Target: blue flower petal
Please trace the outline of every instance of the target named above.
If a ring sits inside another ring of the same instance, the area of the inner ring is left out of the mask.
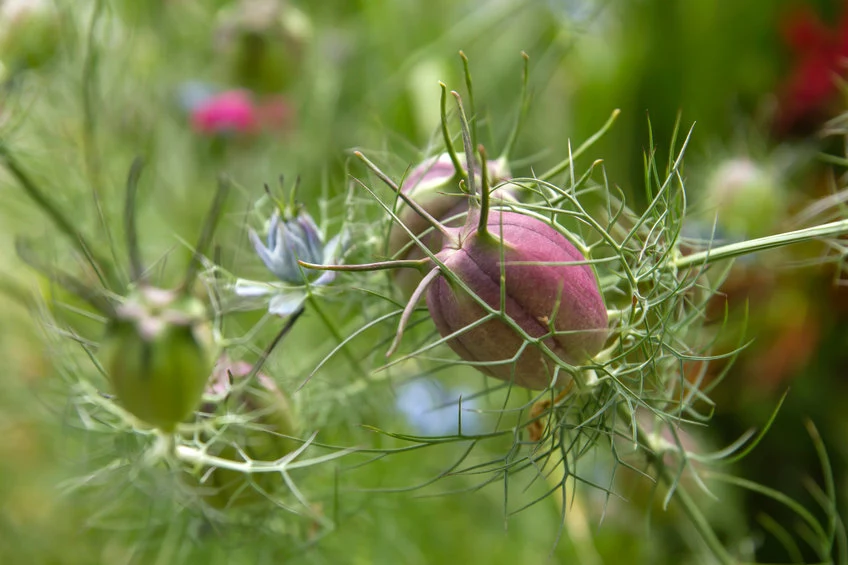
[[[306,293],[298,289],[292,289],[276,295],[271,298],[268,308],[269,313],[277,315],[282,317],[290,315],[297,311],[306,299]]]

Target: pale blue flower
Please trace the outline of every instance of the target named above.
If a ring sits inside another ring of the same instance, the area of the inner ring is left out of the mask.
[[[304,269],[297,261],[325,265],[336,265],[341,251],[341,235],[335,236],[325,244],[321,232],[309,214],[303,211],[288,219],[282,219],[279,210],[275,210],[269,222],[267,234],[264,243],[254,230],[250,230],[249,237],[257,254],[271,273],[281,281],[266,283],[242,279],[236,280],[235,293],[243,297],[269,296],[268,309],[270,313],[282,316],[290,315],[298,309],[307,297],[306,286],[324,286],[335,280],[335,272]]]

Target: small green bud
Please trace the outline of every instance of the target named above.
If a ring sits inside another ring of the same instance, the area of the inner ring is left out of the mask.
[[[198,300],[166,290],[145,286],[133,293],[117,308],[117,317],[108,327],[99,355],[121,405],[139,419],[166,432],[170,432],[196,410],[213,366],[204,307]]]
[[[762,237],[773,233],[785,212],[785,196],[775,175],[764,166],[746,158],[736,158],[724,162],[709,176],[706,187],[707,191],[707,220],[711,223],[715,217],[720,231],[719,237],[742,238]]]
[[[0,62],[12,72],[22,69],[39,67],[52,58],[57,49],[60,35],[59,15],[53,3],[49,0],[8,0],[0,4]]]

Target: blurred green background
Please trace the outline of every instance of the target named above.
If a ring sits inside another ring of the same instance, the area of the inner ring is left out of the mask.
[[[492,155],[502,150],[519,109],[523,51],[529,55],[531,102],[511,161],[516,176],[546,170],[599,129],[616,107],[622,114],[610,132],[579,161],[577,171],[602,158],[609,178],[637,209],[645,203],[643,158],[652,137],[660,153],[667,152],[675,124],[695,127],[684,170],[693,228],[712,230],[715,214],[736,219],[718,227],[748,238],[798,226],[797,213],[843,186],[844,168],[819,156],[846,157],[839,118],[847,108],[838,78],[848,55],[846,7],[842,2],[786,0],[609,0],[331,0],[319,2],[144,0],[3,0],[0,47],[3,70],[0,134],[28,171],[95,241],[105,241],[93,195],[119,234],[123,185],[132,159],[141,154],[148,164],[139,209],[144,257],[156,266],[163,285],[175,282],[190,252],[177,242],[195,240],[220,173],[230,175],[236,188],[219,236],[227,266],[245,276],[263,273],[243,234],[247,208],[281,175],[301,178],[300,198],[313,215],[337,221],[342,209],[322,210],[318,199],[345,194],[352,149],[361,149],[398,177],[438,140],[439,80],[463,92],[461,49],[470,61],[483,142]],[[435,497],[361,492],[364,487],[402,487],[423,483],[450,465],[462,450],[441,446],[357,467],[351,462],[315,488],[325,495],[340,483],[335,530],[296,551],[250,530],[224,534],[183,527],[183,513],[161,522],[157,499],[167,492],[128,473],[93,474],[116,450],[131,449],[107,433],[81,430],[66,394],[74,355],[32,303],[40,280],[15,256],[15,236],[26,236],[42,255],[72,271],[78,267],[43,215],[4,172],[0,178],[0,356],[4,360],[0,404],[0,563],[252,563],[291,560],[321,563],[609,563],[708,563],[702,548],[674,507],[665,512],[645,481],[619,476],[623,500],[611,499],[602,523],[604,500],[588,487],[566,511],[576,521],[562,532],[557,494],[505,520],[503,481],[478,490]],[[731,469],[733,473],[786,493],[821,514],[808,484],[824,478],[804,421],[815,421],[831,458],[842,511],[848,504],[848,414],[848,298],[843,277],[832,267],[789,268],[821,251],[809,245],[741,262],[725,288],[732,321],[726,341],[736,344],[744,306],[748,305],[747,335],[754,340],[714,394],[716,417],[699,440],[712,447],[726,445],[750,427],[763,425],[784,391],[790,391],[774,426],[754,453]],[[392,390],[365,391],[346,403],[329,404],[325,392],[355,379],[341,373],[320,378],[295,400],[328,443],[362,440],[359,423],[410,429]],[[763,525],[767,514],[790,530],[798,518],[767,498],[719,489],[717,501],[703,496],[705,511],[728,545],[748,543],[763,562],[791,562],[785,551]],[[319,321],[310,317],[275,354],[275,364],[293,387],[327,350],[287,362],[286,358],[326,344]],[[197,116],[209,95],[239,89],[249,92],[255,124],[222,127]],[[714,193],[734,181],[733,172],[761,186],[760,201],[726,203]],[[86,481],[102,481],[100,496],[67,491],[68,481]],[[363,313],[340,297],[334,307],[351,319]],[[461,477],[436,490],[468,490],[474,481]],[[546,492],[542,483],[515,497],[532,500]],[[442,382],[479,379],[447,373]]]

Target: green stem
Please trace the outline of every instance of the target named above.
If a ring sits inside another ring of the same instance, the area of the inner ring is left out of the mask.
[[[529,107],[528,100],[529,57],[526,53],[522,51],[521,55],[524,61],[523,68],[522,85],[519,108],[516,119],[507,141],[499,159],[505,162],[510,158],[519,134],[522,123]]]
[[[686,268],[711,263],[722,260],[749,254],[824,237],[833,237],[848,234],[848,219],[816,226],[731,244],[679,257],[672,261],[671,265],[678,268]]]
[[[439,82],[441,90],[440,106],[441,128],[445,144],[446,150],[451,160],[457,175],[461,178],[465,178],[465,172],[460,162],[453,145],[447,124],[447,112],[446,108],[447,92],[447,87],[444,82]]]
[[[47,215],[56,227],[77,249],[87,260],[103,286],[113,290],[117,286],[118,278],[112,263],[96,252],[82,233],[76,230],[69,216],[48,198],[45,192],[31,179],[4,145],[0,143],[0,158],[4,160],[5,167],[32,201]]]
[[[539,180],[547,181],[563,172],[572,165],[573,161],[583,154],[583,153],[603,136],[612,126],[620,114],[620,110],[615,108],[610,117],[600,130],[595,133],[575,150],[570,156],[539,176]]]
[[[369,272],[377,270],[390,270],[404,268],[415,268],[422,272],[429,266],[430,260],[428,256],[424,258],[412,260],[393,260],[362,264],[348,265],[328,265],[309,263],[299,260],[298,264],[306,269],[326,271],[349,272],[362,271]]]
[[[82,86],[81,94],[83,118],[82,151],[87,174],[91,184],[92,196],[96,211],[113,259],[117,259],[118,255],[114,239],[108,225],[101,197],[102,187],[102,172],[97,140],[97,74],[98,56],[97,35],[96,31],[104,8],[104,0],[96,0],[88,27],[86,43],[86,53],[83,65]]]
[[[723,565],[733,565],[737,562],[726,550],[699,507],[682,486],[675,479],[659,459],[662,454],[657,454],[650,440],[649,435],[628,412],[624,405],[620,404],[618,408],[619,414],[625,422],[630,422],[635,428],[635,439],[646,455],[658,470],[660,480],[670,488],[674,488],[672,495],[681,507],[704,542],[717,561]]]
[[[340,333],[331,320],[323,310],[313,294],[309,292],[307,298],[309,305],[318,315],[337,343],[344,343],[345,339]],[[360,362],[352,353],[346,345],[341,348],[341,351],[360,375],[367,380],[370,376],[362,367]]]
[[[472,145],[477,145],[477,117],[475,104],[474,100],[472,79],[469,67],[469,62],[467,57],[464,52],[460,50],[459,54],[462,60],[466,85],[466,89],[468,93],[469,107],[471,112],[472,120],[470,124],[471,128],[471,137]]]

